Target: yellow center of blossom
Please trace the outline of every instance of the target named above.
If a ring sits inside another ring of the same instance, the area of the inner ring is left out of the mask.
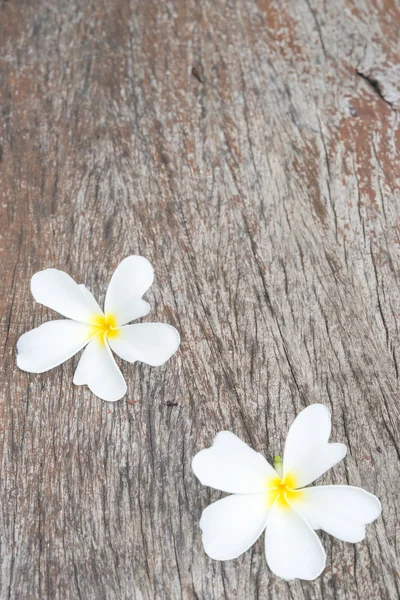
[[[296,489],[296,481],[294,476],[290,474],[286,474],[283,478],[279,477],[269,478],[266,483],[267,493],[267,503],[270,508],[276,501],[280,507],[286,509],[290,508],[290,505],[301,499],[304,491]]]
[[[117,322],[116,318],[113,314],[109,313],[106,315],[95,315],[91,320],[91,326],[90,337],[96,336],[96,339],[104,345],[106,338],[116,338],[120,334],[120,330],[117,326]]]

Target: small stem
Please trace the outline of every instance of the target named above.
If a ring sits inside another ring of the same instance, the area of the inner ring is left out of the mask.
[[[277,454],[274,458],[274,468],[280,477],[282,478],[283,474],[283,464],[280,456],[278,455]]]

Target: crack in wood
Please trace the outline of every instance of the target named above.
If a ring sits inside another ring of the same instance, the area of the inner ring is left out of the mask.
[[[397,110],[393,103],[388,100],[383,93],[381,84],[377,78],[373,76],[356,69],[356,74],[368,84],[370,88],[371,88],[376,92],[380,99],[390,106],[393,110]]]

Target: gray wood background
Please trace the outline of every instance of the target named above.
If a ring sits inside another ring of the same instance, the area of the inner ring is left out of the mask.
[[[395,554],[399,547],[400,309],[400,66],[400,3],[396,0],[0,0],[0,174],[2,359],[0,409],[0,596],[2,600],[235,599],[396,599],[400,596],[399,569]],[[273,576],[266,566],[262,539],[238,560],[219,564],[203,553],[198,522],[203,508],[220,494],[202,487],[191,472],[191,458],[222,429],[231,429],[269,458],[282,450],[288,426],[300,409],[315,401],[325,403],[333,412],[333,439],[348,444],[349,456],[322,481],[359,485],[381,497],[384,515],[368,529],[366,541],[353,547],[321,534],[328,557],[326,572],[315,582],[284,582]],[[32,300],[29,285],[32,274],[49,266],[63,269],[102,299],[116,264],[133,252],[149,257],[156,270],[156,281],[147,296],[154,309],[147,319],[173,323],[182,334],[181,351],[162,368],[123,364],[129,394],[117,404],[107,404],[71,382],[78,357],[40,377],[16,370],[14,345],[21,334],[55,315]]]

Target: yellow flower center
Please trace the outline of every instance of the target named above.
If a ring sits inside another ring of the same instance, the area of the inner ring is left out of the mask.
[[[267,493],[267,503],[270,508],[276,501],[281,508],[289,509],[290,505],[302,498],[303,494],[303,490],[297,490],[295,477],[291,474],[286,474],[285,478],[276,477],[268,479],[266,483]]]
[[[115,315],[110,313],[106,315],[95,315],[91,320],[91,324],[90,337],[96,336],[99,342],[103,344],[105,343],[106,338],[116,338],[120,334],[120,330],[117,326],[117,321]]]

